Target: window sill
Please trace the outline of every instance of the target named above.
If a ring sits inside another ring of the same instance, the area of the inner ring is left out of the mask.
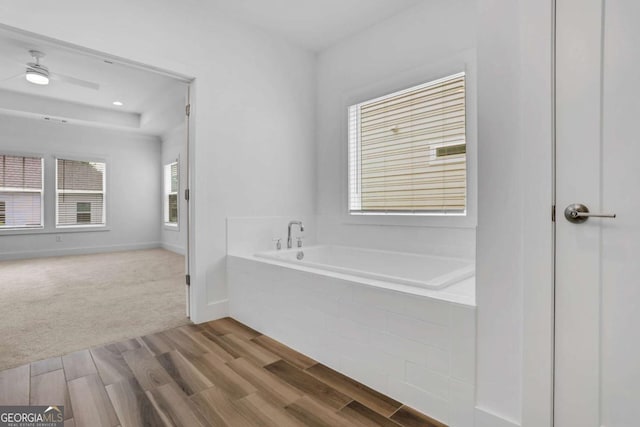
[[[75,226],[69,226],[71,227],[66,227],[51,229],[40,228],[10,229],[6,229],[0,230],[0,236],[36,235],[40,234],[45,235],[55,234],[72,233],[97,232],[107,232],[112,230],[108,227],[104,226],[79,227]]]
[[[433,214],[431,213],[409,214],[396,214],[358,213],[352,212],[341,217],[341,223],[348,225],[364,225],[383,226],[406,227],[436,227],[459,228],[476,228],[476,220],[468,213]]]
[[[174,225],[165,223],[163,225],[164,230],[169,231],[179,232],[180,230],[179,225],[177,224]]]

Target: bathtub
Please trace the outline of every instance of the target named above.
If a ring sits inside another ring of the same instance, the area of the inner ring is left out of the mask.
[[[407,253],[338,246],[320,245],[307,247],[257,253],[255,257],[316,269],[344,274],[374,280],[400,284],[418,288],[436,290],[445,288],[475,275],[475,266],[473,261],[461,259]]]
[[[230,316],[333,369],[453,427],[472,427],[475,402],[475,285],[473,263],[465,260],[347,247],[318,245],[301,248],[305,254],[302,260],[297,259],[298,249],[227,254],[228,307]]]

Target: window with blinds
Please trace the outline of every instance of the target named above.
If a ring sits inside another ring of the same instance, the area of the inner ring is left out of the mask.
[[[106,164],[101,162],[84,161],[61,159],[56,159],[56,223],[57,227],[80,226],[100,226],[105,225],[105,198]]]
[[[32,157],[5,155],[0,155],[0,229],[17,228],[34,228],[43,226],[42,215],[43,191],[43,159],[39,157]]]
[[[164,221],[166,225],[174,226],[178,225],[178,196],[179,186],[178,161],[165,165],[164,170]]]
[[[460,73],[349,107],[349,209],[352,214],[364,213],[381,214],[458,214],[466,212],[466,167],[465,73]]]

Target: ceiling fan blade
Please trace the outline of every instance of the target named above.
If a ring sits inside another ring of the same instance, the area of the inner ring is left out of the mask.
[[[0,82],[3,82],[11,80],[19,77],[24,76],[24,72],[21,72],[21,73],[5,78],[0,80]]]
[[[99,84],[69,76],[57,73],[50,73],[50,78],[61,81],[89,89],[95,90],[99,90],[100,86]]]

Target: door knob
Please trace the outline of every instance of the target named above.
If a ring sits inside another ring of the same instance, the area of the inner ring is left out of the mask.
[[[616,218],[616,214],[600,214],[590,213],[588,208],[582,204],[572,204],[567,206],[564,212],[565,217],[570,223],[580,224],[588,220],[589,217],[610,218]]]

